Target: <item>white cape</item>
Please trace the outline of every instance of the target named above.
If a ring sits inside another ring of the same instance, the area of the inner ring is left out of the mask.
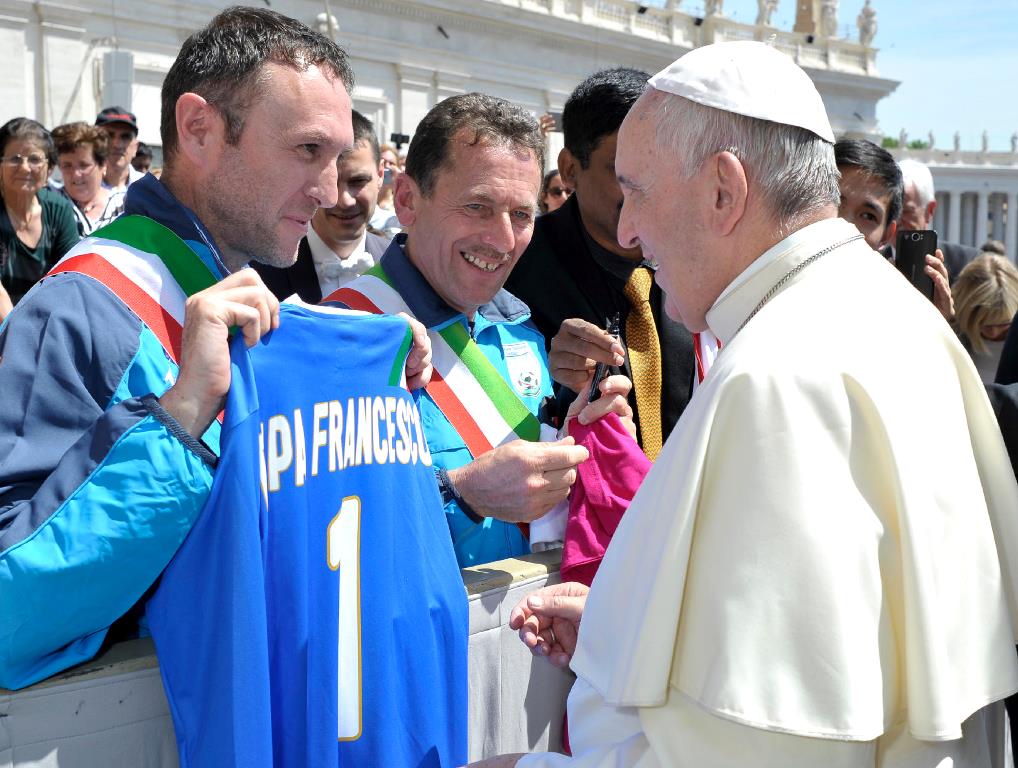
[[[572,669],[612,707],[656,707],[666,702],[670,686],[711,714],[771,732],[868,742],[902,722],[917,740],[957,740],[964,720],[979,708],[1018,689],[1014,626],[1018,615],[1018,491],[991,408],[970,359],[933,306],[861,240],[827,254],[792,278],[735,337],[736,329],[781,276],[820,249],[853,236],[851,224],[829,219],[802,229],[759,258],[721,297],[706,318],[724,348],[663,449],[611,542],[587,603]]]

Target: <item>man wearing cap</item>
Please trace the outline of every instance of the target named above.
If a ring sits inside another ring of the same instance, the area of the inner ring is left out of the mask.
[[[95,125],[104,129],[108,134],[110,141],[110,151],[103,183],[105,188],[115,191],[125,191],[129,185],[143,177],[144,173],[133,168],[132,162],[138,147],[138,126],[135,114],[121,107],[114,106],[103,109],[97,116]]]
[[[654,77],[621,126],[616,168],[625,196],[619,240],[655,258],[670,313],[694,332],[710,328],[722,343],[721,352],[623,518],[590,591],[574,583],[545,588],[516,607],[509,622],[536,653],[570,665],[578,678],[568,701],[572,755],[502,756],[488,765],[551,766],[732,766],[929,768],[990,766],[1004,744],[988,737],[1001,699],[1018,688],[1014,627],[1018,627],[1018,490],[983,388],[951,331],[934,307],[863,241],[853,225],[837,218],[839,194],[831,128],[813,83],[787,56],[758,42],[731,42],[697,48]],[[860,295],[881,312],[858,312]],[[901,344],[881,343],[889,326]]]

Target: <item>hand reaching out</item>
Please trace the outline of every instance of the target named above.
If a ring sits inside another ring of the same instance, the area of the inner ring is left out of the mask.
[[[557,667],[566,667],[575,651],[580,623],[589,588],[575,581],[542,588],[530,594],[514,607],[510,616],[509,627],[518,631],[521,641],[537,656],[547,656],[550,662]]]

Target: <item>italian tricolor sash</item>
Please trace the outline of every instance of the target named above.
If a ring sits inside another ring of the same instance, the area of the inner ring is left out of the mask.
[[[172,361],[179,364],[185,301],[189,296],[215,284],[218,279],[181,238],[164,226],[146,217],[131,215],[120,217],[80,242],[66,254],[48,274],[71,272],[83,274],[100,282],[112,291],[155,335]]]
[[[429,330],[432,346],[434,372],[427,392],[464,441],[472,457],[476,458],[494,447],[516,438],[539,441],[540,424],[487,358],[459,322],[451,324],[439,331]],[[377,314],[413,313],[393,287],[390,279],[379,264],[370,271],[328,296],[324,301],[339,301],[352,308]]]

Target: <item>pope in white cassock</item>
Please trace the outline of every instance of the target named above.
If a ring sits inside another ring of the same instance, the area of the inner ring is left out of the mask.
[[[722,342],[722,352],[675,429],[620,525],[588,596],[580,585],[553,586],[516,609],[511,623],[534,650],[560,664],[568,661],[578,677],[568,703],[572,758],[555,754],[498,757],[486,765],[567,766],[970,768],[1001,764],[1000,700],[1018,689],[1015,628],[1018,624],[1018,491],[995,420],[972,363],[937,310],[837,216],[839,193],[832,131],[821,100],[807,75],[786,56],[760,43],[734,42],[695,49],[655,76],[620,128],[616,168],[625,196],[618,239],[659,262],[656,278],[669,297],[669,312],[694,332],[709,328]]]

